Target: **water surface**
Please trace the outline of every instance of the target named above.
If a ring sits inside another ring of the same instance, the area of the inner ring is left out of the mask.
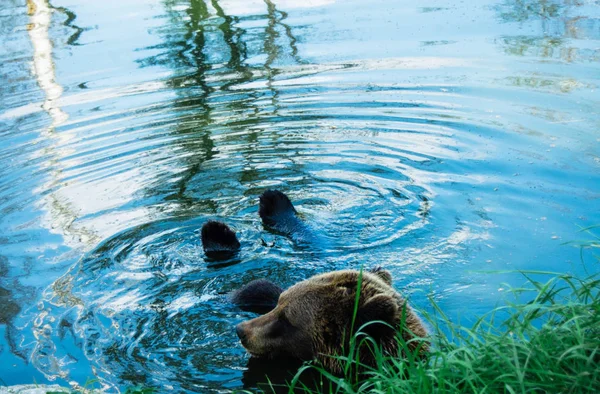
[[[485,274],[480,271],[531,270],[583,273],[578,249],[562,244],[582,237],[578,228],[600,223],[600,94],[600,2],[591,0],[426,2],[344,0],[282,1],[186,0],[95,2],[80,0],[6,0],[0,12],[0,339],[1,383],[12,384],[53,381],[75,386],[93,378],[112,393],[137,383],[180,391],[224,391],[243,388],[248,358],[235,335],[233,325],[252,316],[231,306],[225,294],[253,279],[267,277],[285,287],[325,270],[382,266],[393,272],[395,286],[410,297],[417,308],[428,309],[426,295],[432,295],[452,319],[467,321],[497,305],[508,285],[522,285],[523,277],[516,274]],[[290,195],[302,217],[316,233],[313,247],[264,230],[257,216],[257,198],[266,188],[278,188]],[[237,230],[243,249],[234,261],[219,265],[205,260],[198,236],[201,225],[208,219],[223,220]]]

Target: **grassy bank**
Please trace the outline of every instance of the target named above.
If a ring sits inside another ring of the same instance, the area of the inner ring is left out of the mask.
[[[358,378],[350,373],[342,378],[332,376],[317,366],[304,366],[288,386],[289,392],[323,393],[429,393],[433,392],[456,393],[472,392],[483,393],[600,393],[600,274],[591,274],[584,278],[578,278],[570,275],[541,272],[522,272],[527,284],[518,288],[512,288],[503,305],[482,316],[470,328],[457,325],[431,300],[434,312],[423,316],[432,328],[432,351],[427,361],[411,361],[392,359],[377,353],[378,366]],[[302,377],[311,373],[319,375],[320,384],[316,389],[307,387]],[[342,359],[349,371],[355,370],[355,355],[351,353]],[[589,267],[592,272],[599,272],[598,258],[594,257]],[[584,243],[586,247],[598,248],[600,243],[596,240]],[[358,334],[355,341],[366,340]],[[522,303],[523,298],[531,301]]]

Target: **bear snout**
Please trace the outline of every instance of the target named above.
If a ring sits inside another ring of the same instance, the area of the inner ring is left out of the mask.
[[[268,336],[269,329],[273,322],[273,317],[270,313],[251,320],[240,323],[236,326],[236,332],[243,346],[252,356],[261,357],[270,355],[269,349],[273,346],[274,340]]]

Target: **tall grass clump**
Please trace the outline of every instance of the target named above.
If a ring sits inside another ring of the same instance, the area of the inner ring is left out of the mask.
[[[288,392],[323,393],[472,393],[600,393],[600,274],[588,274],[584,279],[572,275],[531,271],[522,273],[526,281],[524,286],[510,289],[503,305],[478,318],[470,328],[454,323],[431,298],[433,313],[421,313],[431,327],[431,350],[426,360],[410,356],[406,359],[391,358],[374,349],[377,367],[359,366],[355,350],[361,348],[360,342],[370,340],[360,333],[354,336],[348,354],[337,358],[346,365],[345,376],[334,376],[318,365],[304,365],[288,385]],[[316,371],[318,383],[306,384],[302,376]],[[595,242],[587,243],[586,247],[599,248],[597,237]],[[399,339],[407,354],[409,348]],[[596,273],[599,261],[594,261]]]

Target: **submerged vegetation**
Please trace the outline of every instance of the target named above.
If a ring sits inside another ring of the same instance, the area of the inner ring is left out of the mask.
[[[393,359],[377,352],[377,368],[363,368],[366,372],[359,377],[350,372],[344,377],[333,376],[317,365],[304,365],[289,384],[289,392],[369,393],[480,392],[492,393],[497,392],[519,393],[534,392],[573,393],[600,393],[600,273],[590,274],[583,279],[569,274],[538,272],[522,272],[527,281],[524,286],[510,289],[508,299],[500,306],[480,318],[469,328],[455,323],[431,300],[434,313],[422,313],[432,328],[432,351],[427,361]],[[346,365],[347,371],[356,371],[356,346],[351,346],[349,354],[339,359]],[[583,248],[600,248],[600,239],[592,234],[594,240],[578,243]],[[317,372],[318,386],[307,384],[304,375]],[[355,342],[367,340],[360,333],[353,338]],[[600,262],[599,256],[593,256],[595,266]],[[271,384],[271,390],[280,390]]]

